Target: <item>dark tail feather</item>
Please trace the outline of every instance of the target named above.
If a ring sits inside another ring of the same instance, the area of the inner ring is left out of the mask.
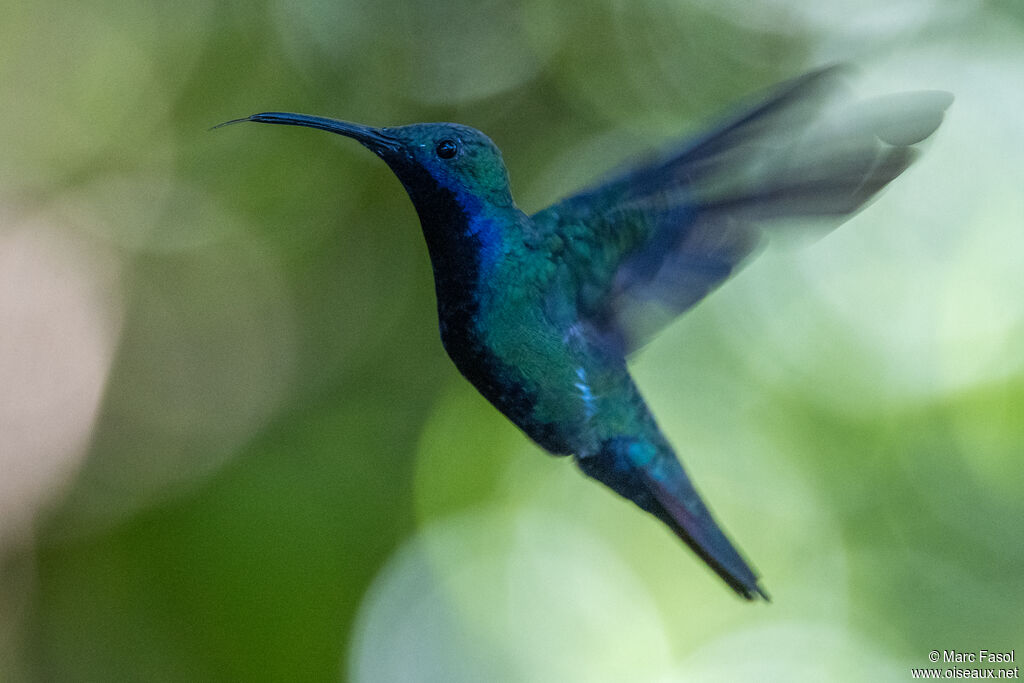
[[[648,443],[623,439],[608,441],[599,453],[576,458],[584,473],[598,480],[660,519],[738,594],[749,601],[759,598],[770,601],[768,594],[759,584],[758,577],[725,535],[696,491],[675,456]]]

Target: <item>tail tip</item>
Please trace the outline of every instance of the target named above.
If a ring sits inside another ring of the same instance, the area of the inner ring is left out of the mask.
[[[759,599],[771,604],[772,600],[769,594],[757,580],[749,584],[740,585],[735,587],[736,592],[744,599],[752,602]]]

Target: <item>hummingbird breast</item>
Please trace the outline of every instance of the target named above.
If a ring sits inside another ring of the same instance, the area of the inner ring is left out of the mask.
[[[459,371],[486,399],[543,448],[554,454],[563,455],[576,451],[564,425],[555,415],[543,416],[536,410],[542,399],[543,390],[529,371],[529,361],[525,367],[516,363],[517,359],[502,352],[502,343],[495,344],[494,336],[508,332],[490,327],[495,321],[481,307],[479,298],[461,293],[449,292],[442,294],[443,284],[438,282],[439,327],[444,348]],[[524,319],[521,329],[525,331],[527,324]]]

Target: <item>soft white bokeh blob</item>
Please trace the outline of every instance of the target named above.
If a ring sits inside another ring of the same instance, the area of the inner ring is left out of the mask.
[[[120,303],[112,286],[117,273],[116,262],[89,243],[41,220],[14,221],[5,219],[0,227],[0,473],[0,546],[29,532],[35,514],[61,494],[77,469],[97,417],[120,328]]]
[[[368,592],[355,626],[349,679],[356,682],[389,680],[503,682],[656,680],[671,670],[670,648],[651,593],[607,546],[587,529],[544,511],[490,508],[443,520],[427,527],[396,554]]]
[[[756,681],[766,683],[792,683],[830,681],[894,682],[908,680],[911,666],[928,666],[924,652],[917,665],[893,659],[880,643],[874,642],[840,624],[807,620],[780,620],[736,630],[706,644],[683,661],[674,676],[661,679],[665,683],[672,681],[692,683],[708,683],[720,681]]]

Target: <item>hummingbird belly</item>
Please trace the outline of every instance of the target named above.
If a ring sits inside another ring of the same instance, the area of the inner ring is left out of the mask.
[[[461,316],[447,305],[442,311],[442,340],[449,355],[462,374],[498,409],[537,443],[553,454],[585,454],[597,450],[605,440],[625,434],[649,436],[658,431],[622,360],[610,357],[596,345],[592,344],[579,324],[557,324],[542,305],[527,306],[505,298],[505,306],[492,300],[486,314],[477,309],[468,326],[454,324]]]
[[[575,452],[564,425],[555,414],[538,413],[538,406],[551,400],[542,382],[538,382],[535,370],[540,358],[521,345],[515,354],[502,353],[506,345],[493,343],[495,330],[484,331],[479,316],[468,306],[449,303],[439,307],[441,340],[447,353],[459,371],[487,400],[544,449],[556,455],[565,455]]]

